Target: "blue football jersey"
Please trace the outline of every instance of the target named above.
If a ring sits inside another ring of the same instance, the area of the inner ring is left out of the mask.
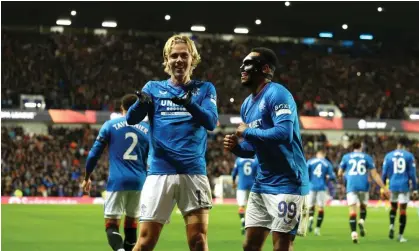
[[[389,181],[389,187],[390,191],[395,192],[409,192],[409,179],[412,183],[413,190],[417,190],[416,176],[416,172],[415,159],[412,153],[405,150],[395,150],[386,154],[383,164],[383,169],[382,178],[385,183],[388,177]]]
[[[149,151],[149,125],[144,122],[131,126],[128,125],[125,117],[108,120],[101,128],[98,136],[89,154],[86,165],[87,168],[92,168],[91,166],[97,164],[91,161],[99,159],[102,152],[106,145],[108,145],[109,161],[109,172],[107,186],[107,191],[126,191],[130,190],[141,191],[146,177],[147,167],[147,158]]]
[[[307,163],[309,171],[310,183],[310,190],[313,191],[323,191],[327,190],[326,177],[327,175],[331,181],[336,179],[333,169],[333,166],[327,159],[323,158],[313,158],[309,160],[308,159]]]
[[[344,175],[346,182],[346,192],[369,192],[369,183],[368,179],[369,173],[368,171],[375,168],[373,160],[371,156],[365,153],[361,152],[351,152],[353,153],[348,153],[343,156],[340,164],[340,168],[344,171]]]
[[[257,173],[258,163],[257,159],[243,158],[238,157],[235,162],[235,164],[234,168],[232,172],[232,176],[233,180],[235,180],[237,176],[239,177],[237,189],[240,190],[250,190],[252,187]]]
[[[241,117],[243,122],[249,126],[243,133],[244,142],[240,144],[241,149],[252,150],[256,153],[259,163],[259,170],[252,191],[256,193],[277,194],[285,194],[306,195],[309,191],[309,181],[308,170],[304,156],[301,138],[296,104],[290,92],[283,86],[277,83],[269,82],[257,96],[250,95],[245,100],[241,108]]]
[[[218,120],[218,115],[216,103],[216,92],[213,83],[193,80],[189,85],[174,85],[170,79],[162,81],[150,81],[144,86],[142,91],[151,96],[153,103],[151,108],[148,112],[150,127],[151,158],[149,171],[149,175],[180,174],[195,174],[206,175],[206,165],[205,154],[207,146],[207,129],[212,130],[214,129]],[[192,91],[192,103],[189,110],[183,106],[174,103],[170,100],[175,97],[181,97],[188,91]],[[206,116],[201,116],[204,112]]]

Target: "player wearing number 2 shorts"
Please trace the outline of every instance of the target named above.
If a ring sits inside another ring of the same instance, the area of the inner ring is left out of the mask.
[[[257,158],[252,159],[250,158],[242,158],[238,157],[235,162],[235,165],[233,169],[232,174],[233,188],[237,187],[236,196],[239,209],[238,213],[242,224],[242,234],[246,233],[245,232],[245,208],[251,188],[253,185],[256,176],[258,164]],[[239,176],[238,185],[236,185],[236,177]]]
[[[359,202],[360,205],[360,219],[358,224],[361,236],[365,236],[366,232],[365,227],[365,222],[367,214],[367,207],[369,196],[369,183],[368,178],[370,173],[375,182],[388,194],[388,191],[381,179],[375,167],[374,162],[372,157],[362,151],[362,145],[359,141],[352,144],[353,152],[344,155],[341,161],[338,173],[339,178],[343,181],[343,174],[345,177],[346,183],[347,203],[349,207],[349,213],[350,215],[349,220],[351,231],[351,238],[354,243],[358,243],[358,235],[356,231],[357,210],[356,207]]]
[[[390,220],[389,238],[394,239],[394,224],[399,203],[400,204],[399,227],[399,235],[397,240],[400,242],[404,242],[408,241],[403,236],[404,231],[407,221],[407,216],[406,211],[409,200],[410,190],[409,182],[411,182],[414,200],[417,196],[417,182],[415,160],[414,155],[406,150],[408,142],[407,138],[402,137],[398,142],[397,149],[387,154],[384,159],[382,178],[385,182],[389,178],[389,187],[391,192],[390,196],[391,208],[389,216]]]
[[[272,231],[274,250],[284,251],[292,250],[295,234],[306,235],[308,211],[307,202],[307,195],[309,191],[309,183],[308,170],[304,155],[301,138],[296,104],[291,94],[283,85],[271,81],[275,70],[278,64],[278,60],[275,53],[270,49],[261,47],[253,49],[244,59],[241,68],[241,84],[252,92],[243,103],[241,109],[242,122],[237,129],[235,135],[226,135],[224,141],[225,148],[240,157],[253,157],[256,153],[259,163],[258,172],[249,197],[245,219],[246,237],[243,246],[244,250],[261,250],[267,236]],[[238,144],[238,138],[243,138],[242,142]]]
[[[146,178],[146,163],[149,150],[149,126],[145,121],[131,127],[127,124],[125,114],[129,107],[136,102],[137,98],[135,94],[123,96],[121,108],[124,116],[110,120],[104,123],[91,150],[90,151],[86,163],[86,172],[83,187],[87,193],[90,189],[90,176],[94,169],[104,149],[108,146],[109,158],[109,171],[104,208],[105,225],[108,242],[112,249],[117,251],[126,250],[131,250],[135,245],[137,238],[137,224],[140,213],[140,197],[142,188]],[[123,240],[119,232],[120,219],[123,214],[126,214],[124,225],[125,240]]]

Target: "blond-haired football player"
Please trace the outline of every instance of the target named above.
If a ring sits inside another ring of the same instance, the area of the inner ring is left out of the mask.
[[[141,200],[140,220],[142,223],[139,238],[134,250],[148,251],[155,248],[164,224],[168,223],[173,209],[176,203],[183,216],[186,227],[189,250],[208,250],[207,239],[208,213],[212,205],[211,189],[206,174],[205,156],[207,141],[207,130],[213,131],[217,125],[218,115],[216,101],[216,92],[212,83],[198,80],[191,80],[191,75],[201,60],[193,41],[188,36],[174,35],[168,39],[163,50],[165,72],[170,75],[170,79],[159,81],[149,81],[144,87],[141,92],[137,92],[138,100],[129,110],[127,116],[127,122],[132,125],[141,122],[147,114],[150,122],[151,159],[149,173],[144,185]]]

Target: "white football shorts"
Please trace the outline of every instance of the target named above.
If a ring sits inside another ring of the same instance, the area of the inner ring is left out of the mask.
[[[175,174],[173,175],[151,175],[147,177],[143,187],[140,206],[140,221],[150,221],[165,224],[170,223],[170,217],[176,203],[183,216],[190,212],[202,208],[212,208],[212,196],[209,181],[206,175],[197,175]]]
[[[408,192],[391,192],[390,197],[390,202],[397,202],[401,204],[408,204],[410,200],[410,193]]]
[[[250,194],[245,217],[245,227],[262,227],[267,228],[274,232],[289,233],[295,235],[305,236],[307,227],[308,215],[308,196],[295,195],[289,194],[279,194],[275,195],[271,194],[262,194],[251,192]]]
[[[137,218],[140,216],[140,203],[141,191],[106,191],[104,206],[104,217],[114,219],[120,219],[124,212],[128,217]]]
[[[354,205],[358,203],[360,203],[366,205],[368,204],[369,197],[369,193],[367,192],[350,192],[348,193],[347,194],[347,203],[350,207],[350,205]]]

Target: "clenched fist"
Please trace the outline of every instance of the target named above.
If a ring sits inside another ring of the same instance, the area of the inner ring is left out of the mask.
[[[232,134],[230,135],[226,135],[224,138],[224,149],[229,150],[227,151],[231,151],[238,143],[238,137],[236,135]]]

